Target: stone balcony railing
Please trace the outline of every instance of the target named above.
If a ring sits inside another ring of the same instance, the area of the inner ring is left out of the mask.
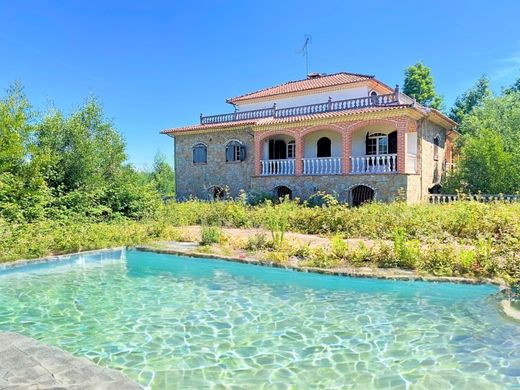
[[[342,173],[341,166],[341,158],[337,157],[327,157],[323,158],[303,158],[303,175],[325,175],[340,174]]]
[[[397,163],[397,154],[387,154],[383,155],[376,155],[354,156],[350,157],[352,164],[350,174],[386,174],[398,172]],[[334,175],[343,174],[342,161],[342,157],[328,157],[324,158],[302,158],[302,175]],[[263,176],[273,176],[296,175],[296,159],[270,159],[270,160],[260,160],[260,174]],[[415,159],[413,168],[415,171]]]
[[[238,111],[231,113],[221,114],[209,116],[200,115],[200,124],[212,124],[266,118],[281,118],[305,115],[339,111],[359,109],[373,107],[380,107],[396,105],[400,104],[400,93],[397,87],[395,92],[390,94],[370,96],[334,101],[329,97],[327,102],[283,108],[277,108],[275,102],[272,107],[247,111]]]

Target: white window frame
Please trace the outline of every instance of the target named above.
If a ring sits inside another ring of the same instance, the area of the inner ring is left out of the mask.
[[[286,143],[287,147],[286,158],[289,159],[294,159],[295,157],[295,141],[293,140],[291,140]]]
[[[241,148],[245,145],[240,140],[234,139],[232,139],[227,142],[226,141],[225,154],[225,158],[226,162],[240,162],[241,160]],[[228,149],[229,147],[233,147],[233,159],[229,160],[228,159]],[[232,144],[234,145],[229,145]]]
[[[382,133],[369,133],[368,138],[370,140],[375,140],[375,153],[370,153],[367,155],[387,155],[388,153],[388,134]],[[381,149],[385,149],[383,154],[381,150]]]

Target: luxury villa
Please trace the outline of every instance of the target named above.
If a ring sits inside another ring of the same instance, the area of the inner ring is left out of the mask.
[[[309,74],[306,79],[294,81],[228,99],[235,110],[231,113],[207,116],[201,115],[199,124],[161,131],[175,139],[176,192],[179,200],[192,196],[203,199],[219,198],[226,192],[234,198],[241,191],[305,198],[319,191],[337,194],[340,200],[356,205],[371,200],[389,201],[399,196],[411,203],[425,200],[429,193],[438,188],[442,176],[452,163],[452,145],[456,135],[456,123],[438,111],[422,106],[400,91],[398,86],[392,88],[369,75],[342,72],[334,74]]]

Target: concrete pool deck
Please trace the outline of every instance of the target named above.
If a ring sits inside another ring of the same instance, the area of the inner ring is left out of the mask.
[[[143,389],[138,384],[132,381],[117,371],[99,366],[86,359],[76,357],[55,347],[48,346],[28,337],[15,333],[0,333],[0,390],[31,389],[70,389],[123,390]]]

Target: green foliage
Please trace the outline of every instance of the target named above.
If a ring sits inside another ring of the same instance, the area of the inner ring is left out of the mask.
[[[258,251],[270,248],[273,246],[272,242],[267,239],[266,235],[262,232],[257,232],[250,236],[249,235],[245,248],[247,250],[254,251]]]
[[[482,104],[484,100],[491,97],[492,93],[490,89],[488,77],[484,76],[481,76],[474,86],[465,92],[455,100],[455,102],[448,116],[457,123],[461,123],[467,114],[471,114],[474,108]]]
[[[222,229],[218,226],[202,226],[201,231],[201,239],[200,244],[203,245],[208,245],[216,243],[220,243],[222,240]]]
[[[322,191],[318,191],[310,196],[306,201],[305,204],[310,207],[326,207],[331,206],[339,204],[338,203],[337,195],[333,194],[329,194]]]
[[[475,193],[515,193],[520,190],[520,93],[512,89],[500,96],[485,98],[481,103],[473,107],[471,111],[464,116],[459,130],[463,135],[458,141],[458,145],[460,157],[456,170],[445,178],[443,191],[452,192],[456,190]]]
[[[430,68],[424,65],[420,62],[415,63],[417,64],[408,67],[405,71],[405,77],[404,81],[403,92],[410,97],[415,98],[417,102],[426,106],[438,109],[442,109],[442,97],[436,94],[435,90],[433,77],[432,77]]]
[[[167,161],[166,157],[163,154],[157,153],[154,159],[153,169],[151,173],[151,178],[155,187],[157,191],[162,196],[174,196],[175,190],[175,174],[173,169]]]
[[[268,200],[263,208],[264,214],[264,225],[271,233],[273,243],[275,247],[280,247],[283,243],[285,234],[288,228],[290,212],[293,204],[287,196],[277,206]]]
[[[401,268],[408,269],[414,269],[417,261],[420,255],[420,245],[417,240],[409,241],[407,238],[405,230],[402,228],[397,228],[394,232],[394,253],[396,261],[396,266]]]
[[[340,234],[335,234],[331,240],[331,249],[332,255],[339,259],[344,259],[347,257],[349,248],[348,249],[348,245],[345,241],[341,236]]]
[[[136,219],[148,217],[158,211],[161,204],[157,188],[163,189],[164,185],[150,185],[130,166],[125,164],[126,157],[124,141],[111,122],[105,118],[101,105],[93,98],[67,116],[52,108],[42,117],[36,116],[26,98],[20,85],[16,84],[8,90],[6,96],[0,100],[0,215],[10,221],[34,221],[44,218],[62,219],[74,216],[102,220],[125,217]],[[168,174],[162,161],[158,161],[154,170],[154,183],[165,182]]]

